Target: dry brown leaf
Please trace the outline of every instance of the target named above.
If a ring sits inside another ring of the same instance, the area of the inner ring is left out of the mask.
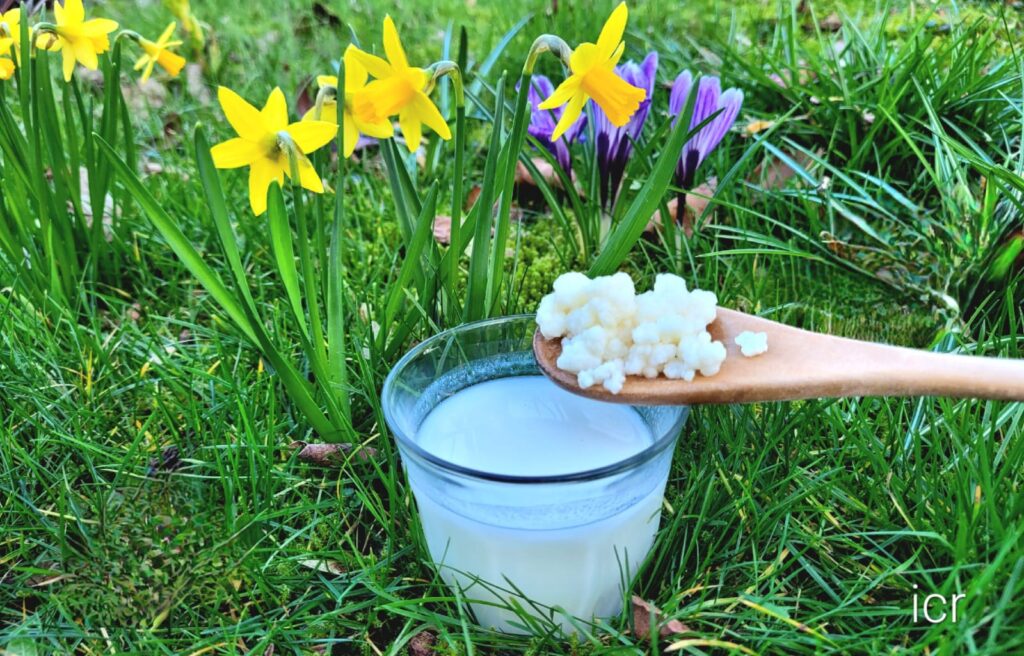
[[[299,562],[300,566],[324,573],[339,575],[346,573],[346,568],[336,561],[328,560],[307,559]]]
[[[328,467],[344,463],[355,447],[351,443],[340,444],[308,443],[301,441],[296,441],[288,445],[294,450],[298,450],[297,458],[308,463]],[[355,454],[356,460],[367,461],[376,456],[378,452],[372,447],[361,447]]]
[[[434,635],[427,631],[422,631],[414,636],[409,643],[409,656],[431,656],[435,653],[434,646],[436,639]]]
[[[829,32],[836,32],[840,30],[843,24],[841,17],[834,11],[819,22],[819,27],[822,31]]]
[[[652,604],[647,602],[637,595],[632,595],[633,622],[634,630],[637,637],[649,636],[652,623],[658,627],[658,633],[662,638],[677,634],[692,632],[690,628],[679,620],[671,619],[663,623],[662,611]]]
[[[535,157],[530,159],[544,181],[551,187],[561,189],[563,186],[560,178],[552,165],[545,158]],[[533,186],[537,185],[527,167],[520,161],[518,161],[515,173],[515,184],[519,185],[523,184]]]
[[[191,96],[198,102],[203,105],[210,105],[212,102],[212,95],[203,78],[203,74],[202,67],[196,63],[189,63],[185,65],[184,76],[186,89]]]
[[[666,203],[669,214],[676,219],[676,222],[681,224],[687,237],[692,236],[695,228],[694,221],[702,215],[709,204],[717,186],[717,178],[711,178],[706,182],[693,189],[690,193],[686,194],[685,207],[681,217],[678,206],[678,198],[672,198]],[[660,210],[657,210],[646,228],[646,232],[653,232],[662,226],[662,218]]]
[[[755,184],[761,185],[765,189],[781,189],[796,175],[796,171],[786,163],[779,159],[773,158],[764,161],[755,168],[749,181]],[[788,154],[791,159],[805,169],[814,161],[811,156],[801,151]],[[824,152],[819,150],[816,154],[819,158]]]
[[[433,225],[433,233],[436,240],[443,245],[449,245],[451,241],[451,232],[452,218],[447,215],[439,215],[435,217]]]

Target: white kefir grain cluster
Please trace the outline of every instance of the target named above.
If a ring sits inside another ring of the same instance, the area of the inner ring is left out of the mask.
[[[766,332],[760,332],[744,331],[735,337],[734,341],[741,349],[742,355],[746,357],[753,357],[767,352],[768,348]]]
[[[639,375],[652,378],[662,374],[669,378],[692,380],[697,373],[710,377],[718,372],[726,356],[725,346],[712,338],[706,327],[715,320],[717,299],[714,293],[698,289],[688,290],[683,279],[670,273],[657,275],[653,290],[637,295],[629,274],[622,273],[590,279],[580,272],[562,274],[554,283],[554,291],[543,298],[537,312],[537,323],[542,334],[549,339],[562,338],[562,352],[556,363],[559,368],[576,374],[579,385],[585,389],[599,383],[612,393],[620,392],[627,375]]]

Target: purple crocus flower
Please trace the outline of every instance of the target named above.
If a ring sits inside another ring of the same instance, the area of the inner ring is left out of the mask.
[[[612,124],[601,109],[591,100],[591,107],[594,123],[595,146],[598,165],[600,172],[600,192],[602,205],[607,208],[613,203],[619,189],[628,160],[632,152],[633,144],[638,140],[649,112],[655,84],[658,64],[658,54],[652,50],[640,64],[630,61],[616,67],[616,73],[630,84],[646,91],[646,96],[635,113],[624,126],[618,127]]]
[[[529,134],[535,138],[552,153],[563,170],[569,175],[571,168],[571,157],[569,146],[579,135],[587,118],[583,116],[567,129],[559,141],[553,142],[551,136],[563,112],[563,108],[558,108],[551,110],[543,110],[538,108],[539,104],[552,95],[554,87],[550,80],[544,75],[534,75],[528,93],[528,99],[531,107],[530,122],[527,128]]]
[[[736,121],[743,99],[743,92],[733,87],[722,92],[720,78],[713,76],[704,76],[699,79],[690,127],[691,130],[720,110],[718,114],[684,145],[676,169],[676,184],[684,192],[693,188],[696,171],[700,164],[717,146]],[[677,118],[686,106],[693,85],[693,75],[685,69],[672,84],[669,103],[669,113]]]

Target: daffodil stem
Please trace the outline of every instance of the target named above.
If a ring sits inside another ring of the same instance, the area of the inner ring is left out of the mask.
[[[461,231],[463,199],[463,177],[464,157],[466,134],[465,104],[457,101],[463,96],[458,92],[457,96],[455,129],[455,149],[453,187],[449,249],[448,259],[449,263],[448,281],[450,285],[454,285],[458,277],[458,272],[460,255]]]
[[[327,260],[327,335],[330,394],[337,396],[340,410],[351,423],[351,409],[346,390],[348,377],[345,356],[346,351],[345,336],[345,309],[342,291],[343,279],[343,249],[342,238],[345,215],[346,182],[345,133],[343,122],[344,111],[339,111],[339,127],[337,140],[338,152],[338,166],[335,187],[335,206],[330,232],[329,250],[326,254]],[[344,89],[346,72],[343,55],[338,73],[338,88]]]
[[[333,99],[336,99],[338,95],[338,91],[336,87],[328,85],[324,85],[319,88],[315,101],[313,119],[316,120],[321,120],[323,106],[327,102]],[[343,82],[339,81],[339,85]]]

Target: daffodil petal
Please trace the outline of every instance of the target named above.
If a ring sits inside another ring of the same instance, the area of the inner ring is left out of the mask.
[[[146,67],[143,73],[140,78],[142,82],[146,82],[151,76],[157,62],[157,60],[151,58]]]
[[[338,85],[338,80],[337,76],[329,75],[318,75],[316,79],[317,85],[320,88],[331,86],[336,88]]]
[[[262,117],[267,130],[270,132],[277,132],[285,129],[288,124],[288,114],[287,103],[284,94],[278,86],[269,95],[266,104],[260,113]]]
[[[365,67],[369,74],[378,79],[388,77],[393,74],[391,65],[383,59],[374,55],[365,52],[352,46],[351,53],[353,58]]]
[[[91,38],[93,37],[104,36],[118,29],[119,25],[116,21],[103,18],[96,18],[83,22],[79,28],[83,36]]]
[[[83,65],[86,69],[95,70],[98,68],[98,58],[92,42],[86,39],[79,39],[73,42],[73,48],[77,61]]]
[[[581,79],[577,76],[573,75],[562,82],[554,91],[551,95],[537,106],[540,109],[553,109],[561,106],[570,101],[579,92]]]
[[[177,26],[177,21],[172,21],[165,29],[158,39],[158,43],[165,46],[167,45]]]
[[[324,193],[323,181],[312,164],[309,159],[304,156],[298,159],[299,184],[304,188],[315,193]]]
[[[61,50],[63,59],[62,64],[62,71],[66,82],[69,82],[72,78],[76,63],[76,58],[74,46],[66,40],[62,40],[61,45]]]
[[[603,55],[599,50],[596,45],[589,43],[582,43],[575,49],[570,57],[570,69],[574,74],[581,75],[586,74],[590,69],[603,63],[605,66],[610,67],[607,62],[608,57]]]
[[[417,96],[412,105],[418,115],[420,120],[433,130],[445,140],[450,140],[452,135],[449,126],[437,108],[427,95],[418,91]]]
[[[4,57],[0,59],[0,80],[8,80],[13,76],[15,69],[15,63],[9,58]]]
[[[613,70],[595,66],[585,77],[582,86],[583,91],[590,96],[603,111],[612,124],[619,127],[626,124],[646,96],[646,91],[630,84],[617,75]]]
[[[309,154],[329,143],[337,136],[337,124],[324,121],[309,120],[291,124],[287,126],[285,130],[304,154]]]
[[[343,121],[343,156],[347,158],[351,157],[359,140],[360,132],[351,114],[345,113]]]
[[[262,153],[258,144],[242,138],[233,138],[212,147],[210,151],[215,167],[221,169],[237,168],[248,165],[261,157]]]
[[[136,62],[133,68],[134,71],[138,71],[147,66],[150,60],[150,56],[147,54],[142,54]]]
[[[596,44],[598,50],[605,59],[609,59],[622,40],[628,17],[628,10],[625,2],[621,2],[613,11],[605,23]]]
[[[223,86],[218,88],[218,99],[226,119],[240,137],[253,141],[258,141],[267,134],[259,111],[233,91]]]
[[[408,68],[408,62],[396,28],[389,14],[384,17],[383,30],[383,46],[388,59],[393,68],[400,69]]]
[[[266,158],[260,158],[252,162],[249,175],[249,192],[251,209],[256,216],[260,216],[266,211],[268,191],[272,182],[276,182],[282,186],[284,182],[284,171],[282,167],[277,161]]]
[[[309,109],[302,117],[302,121],[323,121],[337,125],[337,102],[326,102],[322,104],[319,116],[317,116],[317,110],[316,106]]]
[[[178,54],[165,50],[160,53],[156,60],[167,73],[173,77],[177,77],[186,64],[186,60]]]
[[[345,70],[345,87],[346,91],[351,92],[355,91],[366,85],[369,75],[366,66],[355,57],[351,53],[353,46],[349,45],[345,52],[343,59]],[[337,78],[335,78],[335,86],[337,86]]]
[[[358,132],[377,139],[383,139],[392,137],[394,133],[394,128],[392,122],[386,118],[381,119],[377,121],[367,122],[354,117],[353,122]]]
[[[560,119],[553,130],[551,140],[553,142],[557,141],[568,128],[572,126],[579,117],[588,98],[585,93],[579,93],[573,96],[565,108]]]
[[[408,149],[412,152],[418,149],[422,140],[422,123],[415,110],[411,106],[399,114],[399,124]]]
[[[59,10],[56,2],[54,9],[58,24],[65,23],[81,23],[85,17],[85,13],[82,0],[64,0],[63,5]]]

